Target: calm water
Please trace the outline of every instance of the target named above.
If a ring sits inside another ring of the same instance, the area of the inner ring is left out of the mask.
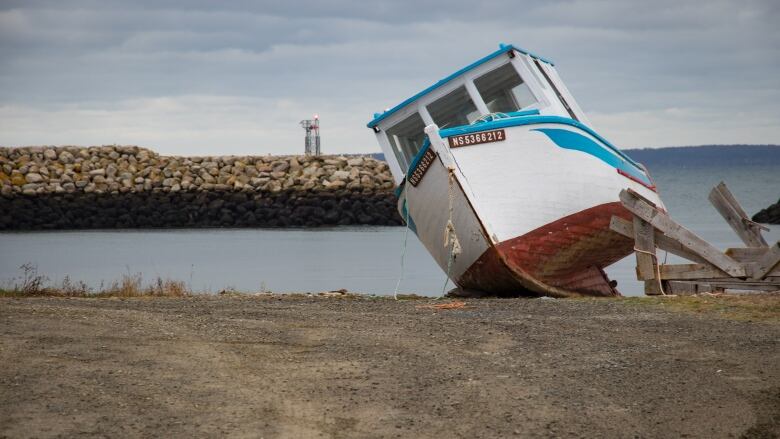
[[[185,281],[193,290],[215,292],[228,287],[243,291],[271,290],[277,292],[323,291],[345,288],[351,291],[378,294],[392,294],[399,275],[405,229],[401,227],[361,227],[312,230],[250,230],[244,229],[154,230],[0,233],[0,283],[7,284],[20,275],[19,266],[28,262],[37,265],[39,272],[56,282],[67,276],[95,287],[117,280],[126,274],[140,273],[148,281],[161,277]],[[738,168],[666,169],[653,170],[663,199],[674,218],[719,248],[740,245],[740,241],[707,201],[708,191],[722,179],[727,183],[748,213],[752,214],[778,200],[780,193],[780,170],[770,167],[736,167]],[[446,277],[412,233],[409,233],[401,292],[433,296],[441,294]],[[606,269],[612,278],[618,280],[620,290],[627,295],[642,294],[641,285],[635,281],[633,256]],[[769,242],[780,240],[780,225],[765,234]],[[670,256],[669,261],[679,260]]]

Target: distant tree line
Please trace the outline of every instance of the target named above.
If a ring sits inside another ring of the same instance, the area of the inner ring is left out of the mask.
[[[649,167],[686,167],[709,166],[735,166],[780,165],[780,145],[704,145],[702,146],[654,148],[636,149],[628,149],[622,150],[628,155],[635,160]]]

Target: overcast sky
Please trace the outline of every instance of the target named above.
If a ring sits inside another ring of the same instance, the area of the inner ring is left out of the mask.
[[[780,1],[752,1],[627,1],[621,0],[524,2],[513,0],[492,2],[447,0],[321,1],[136,1],[84,0],[66,1],[0,1],[0,145],[54,145],[139,144],[167,154],[238,154],[295,153],[303,151],[303,131],[297,123],[317,113],[321,116],[323,151],[329,153],[380,151],[370,130],[365,127],[373,113],[394,105],[446,75],[497,49],[499,42],[512,43],[555,61],[558,71],[599,132],[621,148],[733,143],[780,143]]]

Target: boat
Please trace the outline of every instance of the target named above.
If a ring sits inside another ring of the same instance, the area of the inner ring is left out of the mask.
[[[655,183],[646,168],[613,145],[593,128],[591,123],[561,79],[553,62],[516,46],[500,44],[499,49],[461,69],[384,112],[376,113],[367,126],[373,130],[395,179],[399,213],[459,291],[502,296],[614,296],[620,294],[603,269],[634,252],[633,241],[609,229],[613,215],[630,221],[633,215],[621,205],[619,193],[628,188],[664,211]]]

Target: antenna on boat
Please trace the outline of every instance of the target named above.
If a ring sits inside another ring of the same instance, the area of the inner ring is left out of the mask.
[[[315,114],[313,119],[305,120],[300,121],[300,125],[306,130],[305,142],[305,154],[319,156],[321,153],[319,126],[319,118],[318,114]]]

